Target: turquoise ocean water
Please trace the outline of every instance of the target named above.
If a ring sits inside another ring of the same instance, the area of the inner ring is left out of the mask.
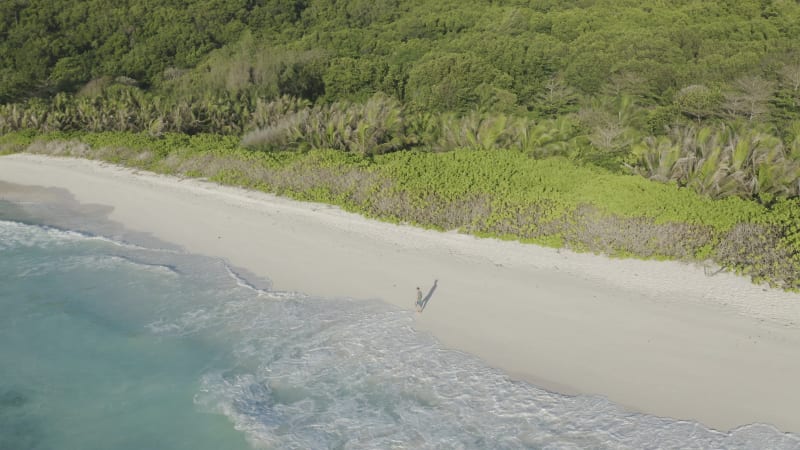
[[[243,276],[220,260],[193,255],[153,243],[143,244],[54,226],[31,212],[37,206],[0,202],[0,449],[315,449],[454,448],[458,449],[747,448],[800,449],[800,436],[783,433],[768,425],[749,425],[725,434],[694,423],[628,412],[601,397],[558,395],[510,378],[469,355],[444,348],[431,337],[413,330],[413,313],[380,302],[314,298],[298,293],[271,291],[268,283]],[[61,225],[70,213],[61,212]]]

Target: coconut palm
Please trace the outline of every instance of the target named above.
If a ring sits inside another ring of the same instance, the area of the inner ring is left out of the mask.
[[[681,146],[668,137],[664,136],[659,137],[653,136],[648,136],[641,142],[633,146],[632,153],[637,159],[633,165],[625,164],[631,171],[652,180],[662,182],[679,181],[682,177],[682,173],[681,168],[678,164],[681,158]]]
[[[363,106],[354,104],[355,119],[354,128],[347,145],[349,150],[362,155],[371,154],[381,154],[401,148],[404,144],[404,129],[402,109],[398,102],[382,94],[371,97]]]
[[[729,126],[715,127],[708,126],[699,128],[690,126],[673,129],[668,137],[659,138],[649,137],[633,148],[637,158],[634,164],[628,166],[631,171],[659,181],[676,181],[679,185],[690,187],[702,194],[715,198],[735,195],[748,198],[766,195],[797,195],[797,185],[800,174],[800,161],[787,157],[784,145],[777,137],[754,129],[747,129],[737,132]]]
[[[477,112],[473,112],[459,119],[454,115],[441,115],[442,126],[442,135],[437,145],[440,150],[450,150],[456,148],[470,148],[486,150],[511,147],[517,138],[521,126],[519,120],[503,114],[486,115]]]
[[[515,142],[513,146],[522,150],[535,157],[542,157],[567,153],[571,146],[577,146],[575,139],[575,125],[571,117],[563,116],[561,117],[540,122],[521,122],[517,132]]]

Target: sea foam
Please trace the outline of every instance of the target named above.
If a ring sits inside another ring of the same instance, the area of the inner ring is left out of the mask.
[[[21,366],[50,367],[46,372],[12,373],[20,383],[31,378],[52,390],[43,398],[37,387],[0,386],[0,402],[24,402],[14,408],[45,403],[61,389],[96,401],[94,408],[83,404],[83,410],[103,412],[112,401],[103,395],[125,395],[136,386],[145,400],[125,400],[144,409],[136,419],[120,414],[121,420],[140,420],[163,408],[188,408],[221,415],[255,448],[484,448],[611,449],[800,448],[800,436],[782,432],[769,425],[753,424],[724,434],[697,423],[630,412],[599,396],[563,396],[511,378],[470,355],[445,348],[429,335],[415,330],[413,313],[380,302],[321,298],[260,288],[268,282],[252,282],[224,261],[136,246],[74,232],[0,220],[0,253],[6,282],[34,294],[9,295],[1,301],[18,309],[19,317],[5,319],[8,325],[0,329],[8,343],[38,338],[46,352],[40,361],[11,344],[4,351]],[[48,378],[48,372],[60,373],[60,360],[84,365],[73,373],[87,373],[96,379],[74,381],[83,389],[104,388],[88,392],[58,386],[68,378]],[[160,397],[149,397],[150,392],[173,392],[176,386],[191,390],[191,401],[184,405],[178,396],[163,406],[145,407]],[[53,344],[39,334],[26,335],[27,329],[45,319],[45,330],[72,330]],[[117,355],[129,369],[109,372],[115,363],[104,364],[101,355]],[[108,422],[107,427],[130,427],[131,442],[141,442],[137,425]],[[64,352],[78,348],[92,351],[82,363]],[[30,427],[45,430],[55,427],[46,420]],[[57,281],[52,290],[43,290],[47,281]],[[188,423],[185,433],[200,427]],[[180,409],[166,413],[175,417]],[[19,428],[18,421],[6,425]]]

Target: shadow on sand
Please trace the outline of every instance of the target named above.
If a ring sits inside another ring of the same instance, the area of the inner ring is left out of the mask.
[[[420,304],[417,309],[418,312],[423,312],[434,293],[438,285],[438,280],[435,280],[432,286],[425,297],[422,300]]]

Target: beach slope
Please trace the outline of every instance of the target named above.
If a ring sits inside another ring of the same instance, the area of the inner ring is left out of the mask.
[[[413,312],[417,285],[429,300],[423,313],[416,316],[416,326],[440,339],[447,346],[476,355],[512,376],[560,393],[602,395],[630,410],[682,419],[692,419],[725,431],[748,423],[769,423],[786,432],[800,432],[800,296],[751,284],[747,279],[683,263],[615,259],[457,234],[437,232],[373,221],[327,205],[303,203],[192,179],[181,179],[139,172],[92,161],[17,154],[0,158],[0,181],[22,185],[52,187],[67,190],[79,203],[109,206],[109,219],[192,252],[223,258],[230,264],[271,280],[273,289],[323,296],[381,300]],[[14,197],[0,185],[0,199]]]

